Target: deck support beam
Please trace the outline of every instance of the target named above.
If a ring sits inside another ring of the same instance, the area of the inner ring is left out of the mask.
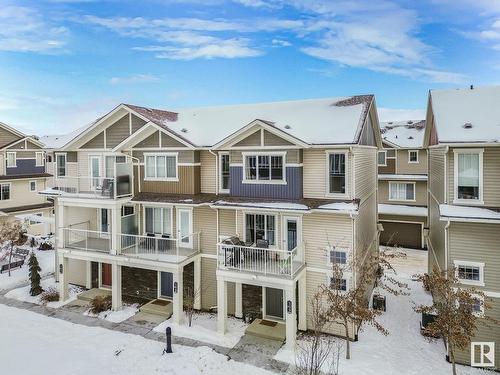
[[[182,323],[184,317],[183,306],[183,267],[181,267],[177,272],[173,272],[173,314],[172,318],[174,323],[178,324]]]
[[[235,283],[235,317],[238,318],[243,318],[243,311],[242,304],[243,306],[242,299],[242,283]]]
[[[295,287],[285,289],[285,303],[286,309],[285,313],[286,317],[285,319],[286,327],[286,346],[288,350],[295,351],[296,343],[297,320],[296,319],[296,308]]]
[[[194,294],[194,302],[193,306],[195,310],[200,310],[201,308],[202,289],[201,288],[201,259],[199,256],[198,258],[194,260],[194,276],[193,274],[194,288],[193,292]]]
[[[222,334],[226,334],[227,320],[227,283],[224,279],[218,278],[217,281],[217,331]]]
[[[298,329],[302,331],[307,331],[307,304],[306,281],[306,273],[298,280],[298,314],[299,312],[298,321]]]
[[[59,275],[59,290],[60,300],[64,302],[69,298],[69,292],[68,288],[69,282],[69,259],[62,254],[59,254],[59,267],[55,270]]]
[[[113,262],[111,266],[112,270],[112,310],[115,311],[120,310],[122,306],[122,270],[121,266]]]

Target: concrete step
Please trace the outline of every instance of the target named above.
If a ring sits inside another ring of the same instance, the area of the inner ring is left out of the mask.
[[[158,299],[149,302],[143,305],[139,308],[139,311],[150,314],[158,315],[165,318],[165,320],[171,318],[173,311],[173,306],[171,301],[164,300]]]
[[[248,327],[245,332],[246,334],[262,338],[284,342],[286,337],[286,327],[284,323],[260,319],[255,319]]]
[[[94,298],[99,295],[102,296],[111,296],[111,290],[105,289],[93,288],[80,293],[77,297],[77,299],[82,301],[89,302]]]

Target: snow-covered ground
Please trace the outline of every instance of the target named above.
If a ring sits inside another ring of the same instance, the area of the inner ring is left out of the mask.
[[[11,290],[5,294],[5,297],[15,299],[21,301],[33,303],[42,305],[43,303],[41,300],[41,295],[35,296],[31,296],[29,293],[30,289],[30,285]],[[69,299],[63,302],[59,301],[53,302],[48,302],[46,305],[47,307],[56,308],[60,307],[75,300],[78,294],[84,290],[81,288],[76,286],[70,285],[69,288]],[[50,277],[41,281],[41,285],[44,290],[49,290],[50,288],[58,290],[58,286],[54,278]]]
[[[173,336],[185,337],[203,342],[233,348],[243,335],[247,326],[242,320],[228,317],[226,334],[222,335],[217,332],[217,315],[208,313],[195,313],[193,316],[192,327],[188,326],[187,316],[181,325],[176,324],[170,319],[163,322],[161,324],[154,328],[154,331],[161,332],[165,332],[166,327],[171,327]]]
[[[41,315],[28,311],[0,305],[0,330],[2,339],[0,340],[1,372],[7,374],[21,373],[25,375],[46,374],[60,375],[118,374],[122,375],[151,374],[192,375],[206,374],[229,375],[270,375],[270,372],[249,365],[236,362],[203,346],[194,348],[177,345],[172,346],[174,353],[162,355],[164,344],[135,335],[108,330],[98,327],[88,327]]]
[[[29,270],[28,265],[28,261],[29,257],[27,257],[24,265],[20,268],[12,269],[10,278],[7,272],[0,274],[0,290],[7,290],[15,287],[28,281],[28,274]],[[55,262],[55,251],[51,250],[41,251],[35,250],[36,255],[41,269],[40,273],[42,277],[46,276],[54,272]]]
[[[98,314],[93,314],[88,310],[83,314],[85,315],[95,317],[106,320],[111,321],[109,322],[119,323],[126,320],[135,315],[138,311],[138,304],[133,304],[131,305],[123,305],[121,309],[117,311],[112,311],[110,310],[102,312]]]
[[[410,290],[410,296],[396,296],[383,292],[387,297],[387,311],[377,320],[390,331],[388,336],[384,336],[371,327],[365,327],[359,335],[359,341],[351,343],[351,360],[345,360],[345,351],[341,356],[339,369],[341,375],[374,374],[404,374],[408,375],[427,374],[451,374],[451,365],[445,361],[445,349],[442,341],[430,342],[420,335],[419,329],[420,315],[413,311],[413,305],[431,302],[431,296],[423,290],[421,284],[412,280],[412,275],[426,272],[427,264],[427,252],[419,250],[401,249],[401,251],[407,254],[407,258],[397,258],[391,261],[397,272],[396,279],[408,283]],[[285,349],[281,349],[274,358],[295,365],[295,356]],[[487,374],[481,370],[463,366],[459,366],[459,374]],[[341,344],[344,351],[344,343],[340,340]],[[304,342],[298,344],[304,346]]]

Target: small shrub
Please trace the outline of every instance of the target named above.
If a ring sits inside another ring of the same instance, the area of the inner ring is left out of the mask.
[[[50,287],[42,293],[40,299],[43,304],[46,304],[50,302],[55,302],[59,301],[59,293],[56,288]]]
[[[52,244],[49,242],[41,242],[39,246],[39,250],[52,250],[53,248]]]
[[[96,315],[100,313],[111,309],[112,307],[112,297],[110,296],[99,296],[99,295],[95,297],[90,301],[90,305],[89,312]]]

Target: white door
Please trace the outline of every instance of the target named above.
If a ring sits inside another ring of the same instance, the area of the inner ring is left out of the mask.
[[[100,179],[99,177],[101,176],[100,171],[100,156],[90,156],[89,159],[90,180],[91,180],[90,184],[92,188],[96,188],[96,187],[100,186]]]
[[[192,226],[192,210],[188,209],[177,209],[177,227],[179,246],[184,247],[193,248]]]
[[[99,214],[99,227],[101,234],[99,235],[103,238],[109,238],[109,227],[110,229],[109,213],[108,209],[102,209],[101,207]]]
[[[301,243],[300,226],[300,218],[291,216],[283,216],[283,229],[282,233],[283,239],[284,250],[291,251],[297,247]]]

